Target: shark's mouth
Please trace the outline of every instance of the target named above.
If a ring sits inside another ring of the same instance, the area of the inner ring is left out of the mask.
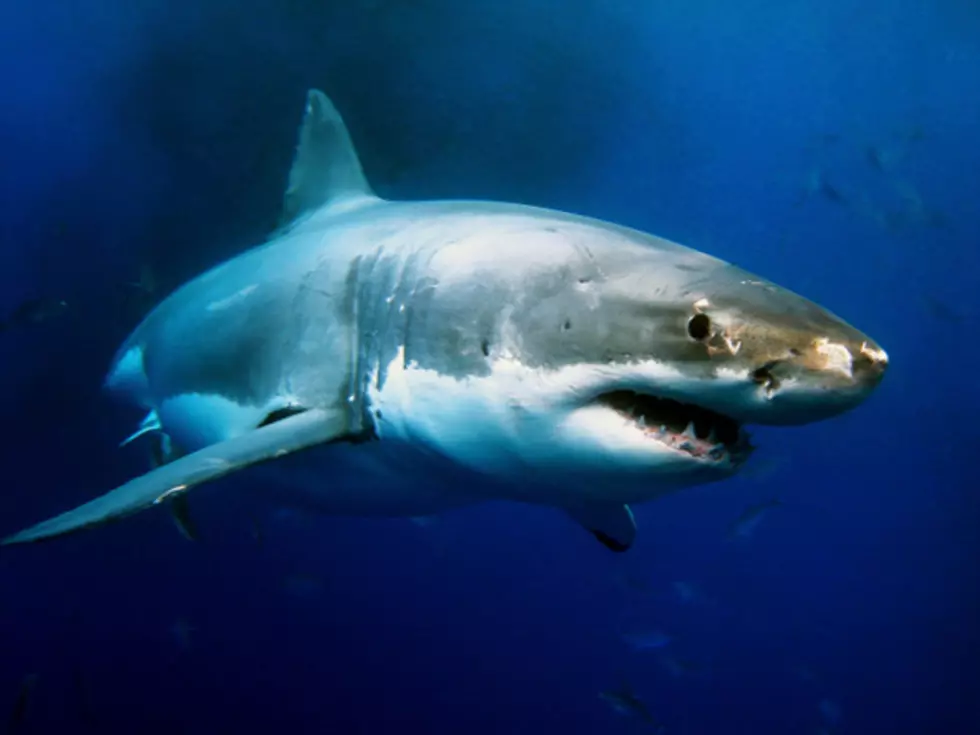
[[[596,401],[609,407],[634,424],[652,439],[676,451],[707,461],[740,463],[747,458],[752,449],[747,434],[736,420],[711,410],[696,405],[627,390],[620,390],[601,394]]]

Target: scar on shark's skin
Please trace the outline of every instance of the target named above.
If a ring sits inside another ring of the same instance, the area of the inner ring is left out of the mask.
[[[335,515],[419,518],[493,499],[555,507],[612,552],[625,552],[635,543],[636,525],[631,506],[680,490],[725,479],[741,471],[753,452],[750,425],[791,426],[829,419],[857,407],[872,394],[887,368],[887,355],[869,337],[809,300],[714,257],[636,230],[574,214],[514,204],[477,201],[392,202],[379,198],[368,184],[343,119],[324,93],[311,89],[284,198],[281,225],[265,242],[190,281],[159,303],[121,346],[105,380],[105,388],[140,408],[144,419],[122,444],[149,450],[151,470],[80,506],[4,539],[5,545],[42,541],[106,523],[157,505],[167,506],[184,537],[199,538],[188,504],[196,487],[254,466],[252,481],[277,503]],[[240,491],[229,482],[222,493]]]

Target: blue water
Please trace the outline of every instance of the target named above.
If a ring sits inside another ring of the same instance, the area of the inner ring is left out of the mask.
[[[881,341],[892,361],[879,393],[852,414],[803,429],[756,431],[759,450],[745,476],[638,507],[639,540],[628,554],[613,556],[555,511],[504,505],[471,509],[424,522],[308,518],[262,507],[238,480],[195,493],[195,514],[203,539],[190,544],[160,511],[62,541],[0,553],[0,724],[13,732],[627,733],[651,730],[598,697],[626,682],[671,733],[980,733],[980,510],[975,469],[980,255],[980,9],[975,0],[749,1],[352,0],[342,3],[210,0],[195,3],[41,0],[1,5],[0,315],[39,295],[67,300],[63,315],[0,332],[2,416],[0,522],[7,533],[70,507],[146,469],[140,450],[116,448],[139,418],[98,391],[112,353],[154,299],[130,285],[149,266],[160,293],[259,240],[276,224],[306,87],[323,87],[343,111],[375,189],[389,198],[494,198],[563,208],[646,229],[738,263],[820,302]],[[777,496],[784,500],[745,535],[732,538],[728,527],[748,505]],[[622,636],[638,629],[670,635],[669,646],[635,652]],[[23,681],[36,674],[24,712],[14,712]]]

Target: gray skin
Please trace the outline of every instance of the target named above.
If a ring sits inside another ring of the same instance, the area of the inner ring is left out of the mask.
[[[585,217],[518,205],[484,202],[386,203],[371,192],[340,116],[323,93],[311,91],[285,201],[284,225],[267,243],[209,271],[176,291],[155,309],[120,348],[105,386],[149,412],[142,429],[166,443],[164,465],[87,504],[7,539],[4,543],[35,541],[95,525],[177,497],[196,485],[261,462],[279,500],[306,504],[328,513],[416,516],[492,498],[558,505],[615,551],[630,546],[635,528],[627,503],[648,500],[670,491],[731,476],[749,456],[743,424],[798,425],[832,417],[861,404],[882,378],[888,358],[871,339],[821,307],[721,260],[641,232]],[[638,411],[609,398],[624,391],[676,401],[729,422],[728,442],[693,434],[637,424]]]

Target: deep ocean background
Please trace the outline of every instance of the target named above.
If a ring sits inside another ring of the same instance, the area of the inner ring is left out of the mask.
[[[264,506],[235,478],[193,496],[202,541],[189,543],[161,511],[57,542],[0,552],[0,726],[17,733],[281,732],[304,733],[623,733],[651,731],[640,719],[618,715],[598,694],[627,682],[672,733],[980,733],[980,502],[976,477],[980,295],[980,4],[975,0],[657,0],[353,0],[37,1],[0,4],[0,316],[37,297],[67,300],[65,312],[1,331],[0,531],[11,532],[73,506],[146,469],[140,447],[116,448],[141,416],[101,394],[101,379],[117,346],[156,300],[191,276],[261,240],[276,225],[307,87],[324,88],[343,113],[374,189],[389,198],[490,198],[557,207],[641,228],[733,261],[814,299],[875,337],[889,353],[892,367],[875,397],[850,415],[805,428],[754,431],[758,451],[744,476],[638,507],[639,541],[629,554],[612,555],[556,511],[502,504],[447,514],[430,523],[313,518]],[[728,539],[728,528],[747,505],[782,497],[749,538]],[[669,633],[668,646],[633,652],[621,636],[637,629]],[[26,677],[34,674],[24,711],[15,708]],[[155,288],[136,287],[151,272]]]

